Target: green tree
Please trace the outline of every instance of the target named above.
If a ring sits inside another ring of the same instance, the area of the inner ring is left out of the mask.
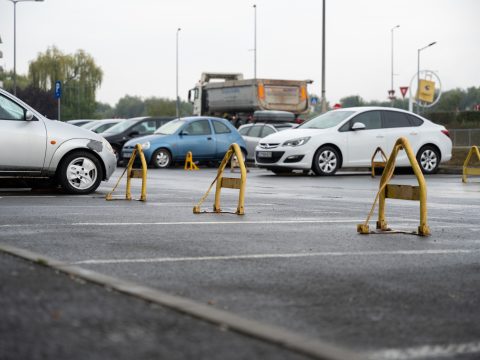
[[[114,114],[115,116],[123,118],[129,118],[147,115],[145,109],[145,105],[142,99],[138,96],[134,96],[126,95],[118,101],[115,107]]]
[[[50,91],[53,97],[54,86],[57,80],[61,81],[63,85],[62,94],[62,120],[66,120],[74,118],[91,118],[95,115],[96,105],[95,96],[97,90],[101,84],[103,76],[103,72],[95,63],[93,58],[83,50],[78,50],[74,55],[65,55],[60,50],[55,47],[51,47],[44,53],[40,53],[36,60],[32,61],[29,66],[29,78],[32,85],[46,91]]]
[[[354,107],[361,106],[365,106],[365,102],[360,96],[356,95],[354,95],[350,96],[344,97],[340,99],[340,102],[343,108]]]

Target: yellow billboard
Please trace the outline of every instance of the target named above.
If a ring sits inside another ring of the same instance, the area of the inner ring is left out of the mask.
[[[435,89],[435,82],[430,80],[424,80],[424,79],[419,81],[419,87],[417,91],[417,101],[419,101],[427,103],[431,103],[434,101]]]

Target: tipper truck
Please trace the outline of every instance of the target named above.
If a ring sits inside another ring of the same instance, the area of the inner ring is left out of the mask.
[[[252,121],[254,112],[258,110],[266,110],[289,111],[297,116],[308,111],[309,107],[309,97],[307,91],[307,85],[313,82],[309,80],[287,80],[265,79],[243,79],[242,73],[202,73],[201,79],[194,88],[189,91],[188,98],[193,105],[193,114],[199,116],[203,115],[227,118],[236,126]]]

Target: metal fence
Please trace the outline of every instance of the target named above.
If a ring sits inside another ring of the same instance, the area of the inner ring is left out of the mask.
[[[450,136],[452,140],[454,147],[469,147],[475,145],[480,146],[480,129],[449,129]]]

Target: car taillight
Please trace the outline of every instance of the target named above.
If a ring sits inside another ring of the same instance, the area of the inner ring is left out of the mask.
[[[446,130],[441,130],[441,132],[445,135],[450,138],[450,136],[449,131],[445,129]]]

